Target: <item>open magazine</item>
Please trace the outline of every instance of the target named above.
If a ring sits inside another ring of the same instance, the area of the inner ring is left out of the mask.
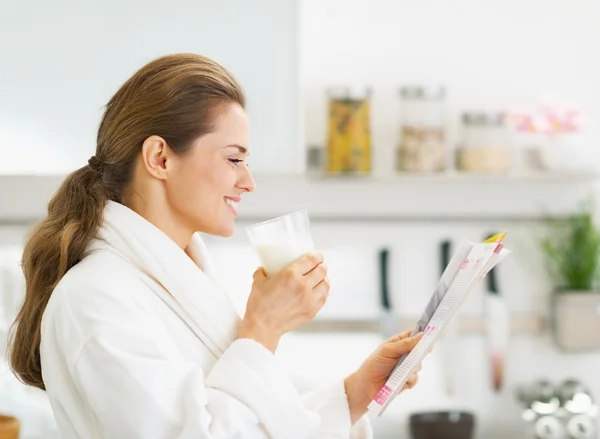
[[[459,244],[439,281],[431,298],[413,331],[412,336],[423,331],[423,337],[411,352],[401,357],[384,386],[380,390],[368,407],[371,412],[381,416],[392,401],[401,390],[445,327],[460,307],[475,281],[482,279],[489,271],[511,252],[503,246],[503,241],[506,231],[490,238],[483,242],[476,244],[464,239]]]

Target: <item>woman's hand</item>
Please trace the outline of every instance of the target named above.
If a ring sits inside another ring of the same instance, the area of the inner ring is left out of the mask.
[[[387,380],[392,370],[401,356],[410,352],[417,344],[422,337],[422,332],[410,338],[411,329],[393,337],[385,342],[365,360],[358,370],[345,379],[345,385],[350,411],[352,425],[367,412],[370,403]],[[403,389],[411,389],[416,385],[421,365],[419,365],[416,371],[409,379]]]
[[[245,316],[240,326],[239,333],[239,338],[250,338],[256,340],[274,353],[282,335],[301,326],[314,318],[326,302],[330,288],[327,276],[327,269],[323,262],[323,254],[310,252],[271,277],[267,277],[262,267],[256,270],[253,277],[253,286],[247,304]]]

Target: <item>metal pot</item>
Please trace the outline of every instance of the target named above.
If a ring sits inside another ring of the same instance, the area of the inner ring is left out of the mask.
[[[475,423],[475,417],[472,413],[463,411],[440,411],[436,412],[428,412],[412,414],[409,419],[410,432],[413,439],[471,439],[474,437]]]

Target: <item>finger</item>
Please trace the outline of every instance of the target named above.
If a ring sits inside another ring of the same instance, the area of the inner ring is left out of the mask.
[[[408,353],[416,346],[423,336],[422,331],[414,336],[402,339],[398,341],[394,342],[388,344],[390,350],[395,356],[399,356]]]
[[[409,382],[412,389],[416,384],[417,384],[419,380],[419,376],[418,374],[414,374],[409,380]]]
[[[397,334],[388,339],[387,341],[391,343],[404,339],[408,337],[409,337],[413,330],[407,330],[399,334]]]
[[[407,381],[405,385],[404,384],[404,389],[411,389],[415,387],[419,379],[419,378],[417,374],[413,374]]]
[[[322,263],[324,258],[322,254],[318,252],[312,252],[304,255],[294,262],[293,261],[292,266],[296,267],[302,275],[305,275],[311,271],[317,266]]]
[[[413,372],[413,376],[415,374],[418,374],[422,369],[422,363],[419,363],[416,367]]]
[[[263,267],[260,267],[254,272],[253,277],[253,281],[256,282],[266,278],[267,277],[266,272],[265,272]]]
[[[320,299],[324,296],[328,296],[330,288],[329,282],[328,278],[325,278],[314,287],[316,288],[313,289],[316,300]]]
[[[327,266],[323,263],[318,265],[306,275],[306,281],[310,287],[314,289],[318,285],[326,279],[327,275]]]
[[[324,280],[315,287],[316,302],[315,307],[317,312],[319,312],[326,302],[328,298],[329,294],[329,288],[328,281]]]

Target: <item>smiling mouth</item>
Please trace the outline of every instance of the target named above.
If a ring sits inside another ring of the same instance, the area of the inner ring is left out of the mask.
[[[231,207],[233,209],[236,214],[238,209],[237,207],[239,203],[231,199],[227,198],[225,198],[225,203]]]

